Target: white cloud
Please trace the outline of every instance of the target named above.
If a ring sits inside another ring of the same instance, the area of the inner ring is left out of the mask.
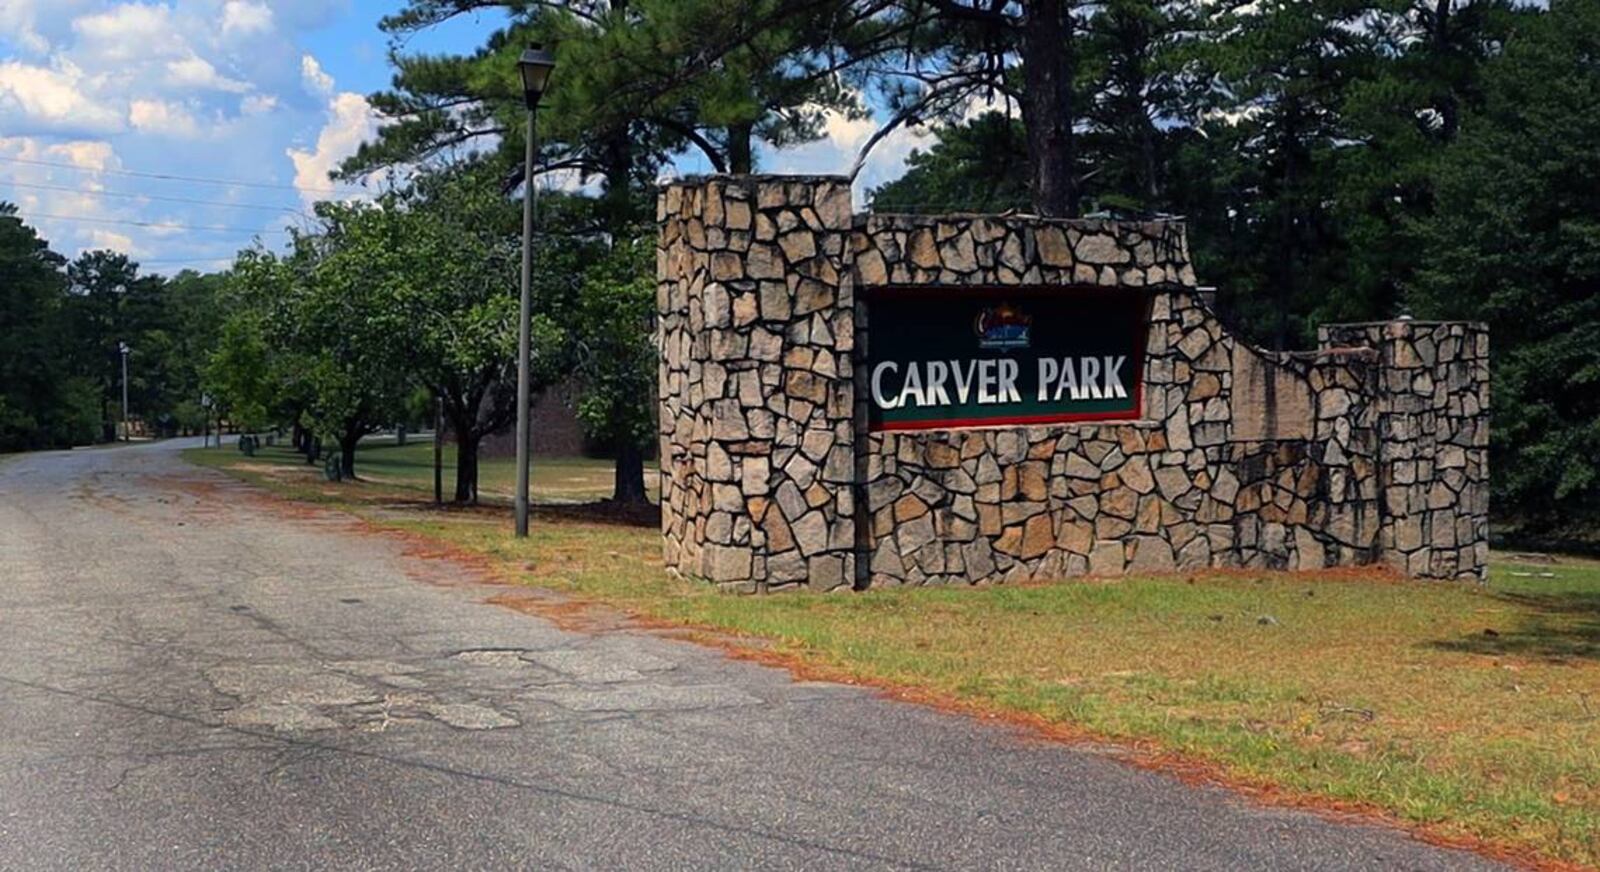
[[[136,99],[130,103],[129,122],[137,131],[168,137],[194,138],[200,134],[200,126],[191,112],[182,105],[159,100]]]
[[[253,94],[245,97],[241,102],[239,110],[242,115],[249,116],[267,114],[277,109],[280,105],[277,97],[265,94]]]
[[[857,152],[879,128],[880,124],[875,118],[852,118],[836,111],[831,111],[825,114],[823,129],[825,139],[841,150]]]
[[[164,5],[147,5],[139,3],[124,3],[106,12],[81,17],[73,21],[72,28],[79,37],[79,49],[105,61],[136,61],[153,57],[181,56],[190,53],[188,42],[179,31],[171,9]]]
[[[274,28],[272,9],[264,4],[242,0],[228,0],[223,9],[221,20],[221,32],[228,37],[268,32]]]
[[[830,110],[824,114],[821,139],[778,151],[765,151],[763,161],[773,172],[809,174],[847,174],[853,168],[861,150],[886,120],[874,117],[855,118]],[[901,125],[877,142],[857,177],[854,187],[858,207],[864,203],[864,192],[903,174],[906,159],[914,148],[928,148],[935,140],[930,130]]]
[[[11,51],[0,54],[0,154],[87,169],[121,169],[299,186],[299,191],[202,184],[86,172],[59,166],[0,164],[0,178],[50,188],[0,187],[0,196],[17,202],[24,212],[65,216],[36,222],[58,251],[70,256],[86,248],[112,246],[168,262],[192,256],[196,265],[214,267],[257,233],[210,230],[204,228],[256,228],[267,241],[281,239],[282,207],[292,214],[303,206],[302,195],[333,187],[325,175],[372,133],[376,123],[360,96],[341,93],[303,45],[304,34],[342,17],[370,21],[369,4],[345,0],[0,0],[0,41]],[[175,195],[207,202],[175,205],[161,198]]]
[[[182,90],[212,90],[235,93],[245,93],[253,88],[246,82],[222,76],[211,63],[196,55],[191,54],[186,58],[170,61],[165,64],[167,83]]]
[[[332,77],[325,73],[316,59],[308,54],[301,57],[301,75],[306,88],[315,95],[327,97],[332,94],[334,85]]]
[[[42,155],[57,161],[63,161],[78,167],[94,170],[119,169],[120,164],[110,143],[102,141],[84,141],[80,140],[53,144],[42,149]],[[21,139],[24,148],[31,141]],[[23,153],[16,156],[28,156]]]
[[[346,158],[354,154],[362,143],[375,135],[378,127],[378,116],[360,94],[345,92],[336,95],[329,101],[326,122],[318,136],[313,150],[291,148],[286,151],[295,168],[294,184],[301,192],[302,199],[308,204],[328,197],[326,190],[330,185],[329,173]]]
[[[97,84],[72,63],[62,60],[53,68],[33,66],[14,61],[0,63],[0,122],[13,131],[48,130],[65,131],[76,130],[106,132],[118,129],[121,125],[120,112],[90,98],[88,94]]]
[[[48,188],[15,187],[20,215],[60,252],[70,256],[87,249],[111,247],[128,252],[136,248],[133,240],[104,224],[79,222],[62,218],[36,217],[40,215],[74,216],[83,215],[120,219],[133,217],[129,202],[118,202],[103,196],[104,186],[98,176],[46,164],[60,164],[87,170],[120,169],[122,164],[111,145],[105,141],[79,140],[51,143],[32,137],[0,137],[0,156],[27,161],[7,164],[7,179],[20,183],[52,186]]]
[[[9,36],[22,50],[40,55],[47,53],[51,47],[50,41],[37,30],[38,12],[36,3],[31,0],[0,0],[0,34]]]
[[[136,247],[132,238],[126,235],[108,230],[100,229],[93,229],[88,232],[89,248],[98,249],[108,249],[124,253],[133,253]]]

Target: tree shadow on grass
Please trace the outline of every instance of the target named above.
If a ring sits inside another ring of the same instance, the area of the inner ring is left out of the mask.
[[[1505,592],[1494,594],[1494,599],[1518,608],[1519,612],[1510,618],[1518,623],[1514,626],[1487,626],[1482,630],[1459,639],[1436,641],[1428,644],[1436,649],[1483,655],[1531,657],[1558,660],[1583,659],[1600,661],[1600,592],[1580,591],[1559,591],[1547,593]]]

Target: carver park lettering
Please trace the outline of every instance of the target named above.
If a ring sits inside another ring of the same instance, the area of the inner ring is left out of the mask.
[[[1003,291],[968,290],[939,292],[880,290],[868,296],[867,380],[870,430],[920,429],[1138,417],[1143,360],[1146,298],[1140,293],[1052,288],[1021,292],[1014,288]]]

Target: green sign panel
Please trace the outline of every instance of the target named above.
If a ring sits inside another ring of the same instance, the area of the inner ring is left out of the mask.
[[[868,293],[866,375],[870,430],[880,431],[1046,423],[1086,420],[1133,419],[1139,417],[1149,297],[1136,291],[1061,288],[1009,289],[876,289]]]

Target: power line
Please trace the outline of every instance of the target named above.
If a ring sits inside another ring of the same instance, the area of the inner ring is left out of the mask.
[[[0,156],[0,161],[55,168],[88,173],[100,173],[134,177],[207,184],[272,189],[292,190],[304,192],[335,194],[354,193],[352,189],[300,187],[293,185],[198,177],[170,174],[111,169],[101,169],[85,167],[69,164],[6,156]]]
[[[39,212],[31,212],[30,217],[37,218],[123,225],[175,230],[246,233],[252,234],[265,233],[287,233],[282,229],[265,229],[232,227],[216,225],[186,225],[171,223],[140,221],[127,219],[116,219],[54,214]],[[16,215],[19,219],[24,216]]]
[[[68,192],[89,196],[103,196],[150,200],[199,205],[208,205],[239,209],[249,209],[279,213],[304,215],[304,211],[290,207],[280,207],[257,204],[232,203],[226,201],[164,196],[160,195],[113,191],[96,191],[62,185],[22,182],[11,180],[0,180],[0,184],[6,184],[16,187]]]

